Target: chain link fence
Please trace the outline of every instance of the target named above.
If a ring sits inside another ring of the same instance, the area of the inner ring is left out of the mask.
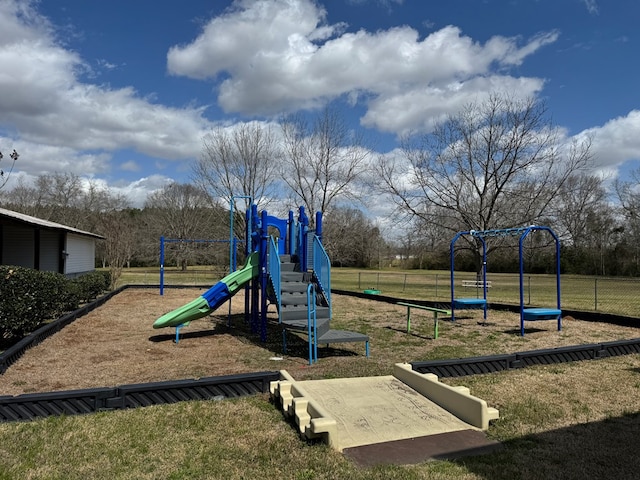
[[[561,305],[564,309],[615,314],[640,318],[640,279],[626,278],[561,275]],[[350,291],[378,290],[381,294],[408,299],[417,299],[446,303],[451,301],[450,274],[442,272],[410,273],[344,270],[336,268],[332,270],[332,288]],[[525,305],[533,307],[556,307],[556,277],[552,275],[539,275],[525,274],[523,278],[523,295]],[[195,286],[212,285],[228,274],[228,267],[192,267],[183,272],[177,269],[165,269],[165,285],[191,285]],[[487,273],[488,290],[487,297],[489,302],[518,305],[520,301],[519,274],[509,274]],[[132,284],[159,285],[159,269],[132,269],[123,273],[117,285]],[[482,287],[475,287],[476,274],[468,272],[455,272],[455,297],[482,297]]]
[[[561,306],[566,309],[622,315],[640,318],[640,279],[629,278],[572,276],[561,275]],[[344,273],[335,268],[332,274],[332,288],[354,291],[377,290],[382,294],[404,298],[447,302],[451,301],[450,273],[413,273],[371,272],[365,271]],[[523,279],[523,298],[525,305],[533,307],[556,307],[556,276],[524,274]],[[503,274],[487,273],[487,298],[489,302],[520,305],[520,283],[518,274]],[[482,286],[476,286],[476,275],[468,272],[456,272],[454,280],[455,298],[482,297]]]

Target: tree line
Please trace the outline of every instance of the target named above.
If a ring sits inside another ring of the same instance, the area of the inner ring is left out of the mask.
[[[592,173],[591,137],[584,137],[567,144],[561,129],[553,125],[544,102],[494,94],[436,122],[428,133],[408,133],[401,138],[397,150],[377,155],[365,135],[348,126],[340,112],[329,107],[314,114],[284,116],[274,123],[251,122],[215,128],[204,137],[200,156],[192,165],[191,182],[170,184],[150,194],[143,207],[133,208],[127,199],[96,183],[65,172],[41,175],[31,185],[20,181],[10,190],[0,190],[3,207],[106,236],[98,249],[99,262],[110,267],[115,278],[124,266],[157,264],[159,235],[179,239],[228,239],[231,200],[240,199],[234,212],[238,238],[243,236],[244,210],[250,200],[280,216],[299,205],[324,214],[324,243],[333,262],[337,266],[382,267],[398,261],[409,268],[449,268],[449,241],[457,231],[515,228],[534,224],[551,226],[561,238],[564,273],[611,275],[639,275],[639,169],[625,179],[611,180]],[[194,243],[178,242],[171,248],[169,260],[182,268],[197,263],[228,263],[228,245],[203,247]],[[488,242],[491,270],[510,272],[518,262],[513,238],[505,237]],[[534,272],[553,268],[550,238],[532,236],[527,253],[527,263]],[[477,271],[480,267],[480,245],[471,237],[460,247],[458,267]],[[371,204],[385,205],[389,217],[374,221],[364,213]]]

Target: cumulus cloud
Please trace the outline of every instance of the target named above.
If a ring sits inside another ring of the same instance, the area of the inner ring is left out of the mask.
[[[558,32],[543,32],[523,43],[521,39],[495,36],[483,44],[475,41],[454,26],[447,26],[422,38],[414,28],[404,26],[373,32],[363,30],[349,32],[344,24],[327,25],[325,10],[310,0],[244,0],[235,2],[231,8],[208,23],[191,44],[171,47],[166,58],[170,74],[220,81],[218,100],[225,111],[267,115],[295,109],[312,107],[343,95],[369,100],[369,110],[363,119],[364,125],[392,132],[400,132],[407,128],[423,128],[431,122],[425,118],[464,103],[472,95],[482,92],[487,86],[510,89],[516,84],[524,86],[523,95],[538,92],[543,84],[540,79],[510,77],[498,71],[522,64],[525,58],[558,39]],[[392,109],[385,114],[381,110],[387,106]],[[409,102],[411,112],[404,113]],[[395,115],[398,106],[403,114]]]
[[[162,175],[154,174],[132,182],[127,182],[117,183],[109,188],[113,194],[125,196],[133,206],[139,208],[143,207],[149,194],[159,190],[174,182],[171,178]]]
[[[603,125],[585,130],[576,136],[578,140],[588,137],[592,138],[592,151],[594,158],[595,167],[601,170],[609,170],[629,161],[640,161],[640,137],[638,133],[640,129],[640,110],[632,110],[629,114],[610,120]]]
[[[544,84],[542,80],[531,78],[516,78],[497,75],[473,78],[465,82],[450,83],[441,87],[425,86],[412,89],[393,95],[381,95],[370,102],[368,110],[361,120],[363,126],[373,127],[383,131],[405,134],[416,131],[429,131],[439,122],[445,120],[448,114],[459,111],[467,104],[486,101],[492,92],[499,91],[513,93],[514,98],[519,97],[524,98],[533,96],[540,92]]]
[[[30,2],[6,0],[0,3],[0,65],[4,65],[0,77],[0,123],[12,126],[21,143],[33,146],[32,151],[51,149],[67,149],[66,156],[51,156],[47,158],[49,169],[64,171],[66,159],[75,157],[72,150],[112,151],[129,148],[148,155],[169,159],[195,158],[199,151],[201,134],[208,128],[208,123],[203,117],[203,110],[195,108],[176,109],[152,103],[138,94],[133,87],[117,89],[82,82],[79,75],[88,68],[75,52],[65,49],[57,42],[54,30],[47,20],[39,15]],[[102,169],[97,163],[85,162],[85,173],[98,173]]]

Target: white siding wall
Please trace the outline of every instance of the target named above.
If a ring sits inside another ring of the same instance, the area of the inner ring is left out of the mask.
[[[68,255],[65,264],[65,274],[75,274],[95,270],[95,238],[79,236],[68,233],[66,239],[66,245],[65,250]]]
[[[3,246],[2,257],[4,265],[12,265],[33,268],[35,264],[34,253],[35,248],[34,231],[31,227],[22,227],[6,225],[3,228]]]

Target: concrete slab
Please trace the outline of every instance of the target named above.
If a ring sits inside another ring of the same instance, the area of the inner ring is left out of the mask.
[[[431,401],[393,376],[347,378],[296,382],[306,393],[336,421],[337,435],[336,447],[341,451],[345,448],[469,429],[474,428]]]

